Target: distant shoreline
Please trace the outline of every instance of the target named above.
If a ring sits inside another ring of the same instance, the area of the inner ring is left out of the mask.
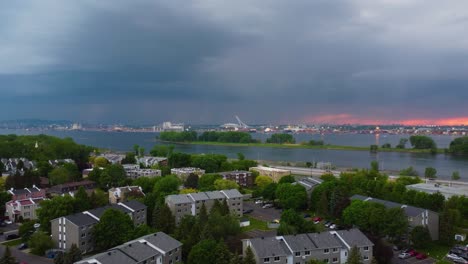
[[[206,145],[219,146],[242,147],[253,147],[276,148],[284,148],[307,149],[330,150],[364,151],[370,151],[370,147],[347,146],[339,145],[325,145],[315,146],[300,144],[283,144],[261,143],[236,143],[214,142],[199,141],[187,142],[178,142],[166,141],[157,139],[156,141],[167,144],[190,145]],[[388,152],[411,153],[431,153],[431,149],[408,149],[386,148],[379,148],[377,152]],[[437,149],[437,154],[444,154],[444,149]]]

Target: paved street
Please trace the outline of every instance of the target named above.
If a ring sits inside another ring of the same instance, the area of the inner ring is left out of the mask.
[[[1,242],[5,241],[6,237],[10,234],[18,234],[18,226],[15,222],[15,224],[11,224],[4,227],[1,227],[1,229],[3,233],[3,235],[0,235],[0,242]]]
[[[264,221],[268,221],[268,222],[272,221],[276,219],[280,219],[281,215],[281,211],[280,209],[270,208],[265,208],[267,209],[262,208],[262,204],[256,204],[252,201],[248,201],[243,204],[244,210],[252,209],[254,211],[251,213],[247,215],[249,215],[254,218]]]
[[[40,257],[35,255],[25,253],[19,250],[15,247],[10,247],[10,250],[12,254],[16,259],[19,262],[25,262],[28,264],[49,264],[53,263],[53,259],[48,259],[44,257]],[[0,256],[3,256],[5,248],[5,246],[1,245],[0,246]]]

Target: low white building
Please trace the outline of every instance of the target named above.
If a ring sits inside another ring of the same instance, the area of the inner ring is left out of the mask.
[[[190,174],[195,174],[199,176],[201,176],[205,174],[205,170],[198,168],[188,167],[184,167],[186,168],[175,168],[171,169],[171,174],[174,174],[178,176],[178,178],[182,180],[183,181],[185,181]]]

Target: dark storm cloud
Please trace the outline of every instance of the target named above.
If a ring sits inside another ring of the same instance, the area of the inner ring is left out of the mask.
[[[21,105],[16,117],[65,118],[96,121],[157,122],[168,119],[206,123],[230,120],[235,113],[251,122],[312,121],[319,115],[339,115],[362,116],[367,120],[396,120],[408,118],[442,118],[463,115],[464,99],[468,97],[467,81],[468,63],[468,40],[465,30],[468,26],[468,5],[462,1],[443,3],[436,1],[359,1],[262,1],[241,0],[229,2],[212,0],[196,1],[143,0],[133,1],[21,1],[1,4],[0,13],[0,90],[3,95],[0,100],[4,108]],[[2,119],[13,117],[3,114]]]

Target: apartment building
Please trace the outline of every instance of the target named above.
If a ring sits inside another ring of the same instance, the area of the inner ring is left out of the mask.
[[[304,187],[309,195],[310,195],[315,187],[322,183],[322,180],[313,178],[314,177],[305,177],[300,179],[295,183]]]
[[[282,236],[270,237],[264,237],[242,240],[244,256],[248,247],[250,247],[258,264],[271,263],[304,264],[313,259],[329,263],[343,264],[347,262],[348,257],[350,250],[354,247],[358,248],[362,257],[362,263],[370,263],[373,256],[372,254],[373,244],[359,229],[352,229],[348,230],[330,231],[325,232]]]
[[[134,194],[140,196],[145,196],[144,192],[140,186],[127,186],[123,187],[117,187],[109,189],[108,193],[109,197],[109,201],[111,204],[115,204],[121,202],[126,202],[129,194]]]
[[[182,253],[182,243],[162,232],[153,233],[128,242],[102,253],[98,254],[77,262],[74,264],[144,264],[170,264],[181,263]]]
[[[223,179],[235,181],[239,186],[248,187],[253,186],[254,183],[253,178],[252,172],[248,171],[230,171],[228,172],[223,172],[219,173],[223,178]]]
[[[137,157],[135,158],[138,164],[142,164],[146,167],[151,167],[155,165],[162,166],[167,166],[168,164],[168,159],[164,157],[163,157],[144,156],[140,157]]]
[[[166,203],[171,210],[176,219],[177,225],[184,216],[189,214],[194,216],[199,214],[202,205],[205,204],[208,213],[216,200],[222,203],[225,199],[232,213],[238,216],[242,216],[243,208],[243,195],[236,189],[228,190],[194,193],[188,194],[170,195],[166,197]]]
[[[252,167],[248,170],[255,171],[256,171],[261,175],[270,177],[274,182],[279,182],[280,179],[285,176],[291,175],[291,171],[289,170],[280,169],[276,168],[262,166],[258,166],[256,167]]]
[[[12,195],[12,200],[6,202],[5,207],[5,216],[13,222],[17,222],[21,219],[27,220],[26,219],[32,220],[37,219],[36,211],[39,206],[40,202],[46,198],[46,193],[44,189],[40,189],[34,185],[32,188],[16,189],[11,189],[6,191]]]
[[[191,174],[195,174],[199,176],[201,176],[205,174],[205,170],[198,168],[188,167],[184,167],[186,168],[175,168],[171,169],[171,174],[177,175],[180,180],[185,181],[188,177]]]
[[[427,227],[431,236],[432,240],[439,240],[439,214],[430,210],[412,206],[397,203],[393,202],[365,196],[359,195],[353,195],[350,200],[359,200],[369,202],[373,202],[383,204],[387,208],[400,208],[404,211],[407,216],[410,227],[421,226]]]
[[[135,226],[146,224],[146,219],[147,210],[146,206],[139,202],[133,200],[127,202],[119,203],[86,211],[79,213],[58,218],[51,220],[51,236],[56,248],[64,250],[69,250],[72,244],[76,244],[84,254],[94,250],[94,244],[92,236],[92,229],[99,221],[99,220],[107,209],[116,209],[128,215],[133,222]]]
[[[83,187],[86,191],[91,192],[96,188],[96,184],[94,181],[86,180],[82,180],[84,181],[66,183],[53,186],[48,189],[47,192],[50,196],[60,196],[68,194],[74,197],[74,193],[81,187]]]
[[[126,173],[127,177],[132,179],[136,179],[140,177],[158,177],[162,175],[161,170],[153,169],[140,169],[140,165],[128,164],[124,164],[123,167]]]

